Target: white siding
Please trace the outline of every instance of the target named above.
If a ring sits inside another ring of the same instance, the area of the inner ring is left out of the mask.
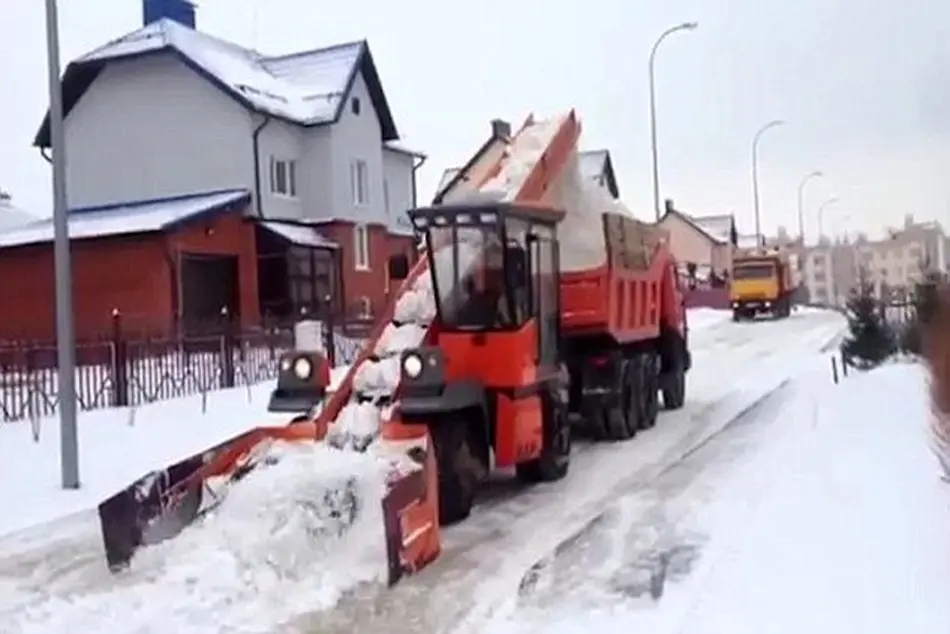
[[[268,218],[302,219],[304,215],[306,189],[301,188],[303,166],[301,142],[303,129],[279,120],[271,120],[261,131],[259,138],[259,164],[263,215]],[[296,161],[296,170],[297,196],[293,198],[271,192],[270,180],[271,157],[279,160]]]
[[[388,192],[387,226],[393,231],[404,233],[411,233],[412,229],[406,213],[413,205],[413,172],[414,156],[384,148],[383,156],[384,186],[386,190],[384,196]]]
[[[251,139],[251,117],[240,105],[171,54],[109,63],[66,118],[67,177],[70,206],[82,206],[128,200],[155,198],[225,188],[253,188],[253,159]]]
[[[357,75],[349,99],[338,122],[331,128],[332,148],[333,215],[338,218],[352,219],[357,222],[385,224],[386,218],[383,191],[383,150],[379,122],[362,76]],[[366,205],[356,205],[353,201],[350,179],[351,163],[355,160],[366,161],[368,172],[369,199]],[[351,103],[355,97],[360,103],[360,115],[352,114]]]

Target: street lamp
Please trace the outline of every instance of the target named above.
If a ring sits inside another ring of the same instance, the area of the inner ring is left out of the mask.
[[[765,132],[780,125],[784,125],[786,121],[777,119],[769,122],[760,128],[753,137],[752,148],[752,168],[753,194],[755,225],[755,232],[759,246],[763,243],[762,238],[760,217],[759,198],[758,171],[758,144],[761,137]]]
[[[831,197],[822,203],[818,210],[818,219],[819,241],[823,236],[823,214],[826,207],[840,200],[836,197]]]
[[[649,58],[649,77],[650,111],[651,139],[653,182],[653,194],[656,220],[659,220],[660,216],[659,183],[658,168],[658,157],[655,88],[655,74],[654,69],[656,52],[661,43],[670,35],[678,31],[693,30],[698,27],[698,22],[687,22],[671,27],[662,33],[653,45]]]
[[[806,185],[810,180],[823,176],[823,172],[819,171],[814,171],[803,178],[798,189],[798,214],[799,236],[803,247],[805,242],[804,229],[803,194]]]
[[[65,142],[60,74],[58,20],[56,0],[46,0],[46,31],[50,104],[50,137],[52,153],[52,169],[56,326],[58,362],[58,404],[60,416],[61,454],[61,475],[63,488],[78,489],[80,485],[79,472],[75,374],[75,338],[73,324],[73,311],[69,235],[67,214]]]

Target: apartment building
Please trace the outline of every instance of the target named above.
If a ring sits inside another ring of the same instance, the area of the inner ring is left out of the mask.
[[[770,244],[780,244],[800,255],[802,281],[812,302],[831,305],[843,305],[863,272],[874,287],[876,295],[883,299],[897,299],[914,286],[926,270],[947,271],[950,264],[948,237],[938,222],[917,222],[909,213],[900,228],[889,228],[882,239],[872,240],[862,233],[853,240],[823,237],[818,244],[804,245],[781,230],[775,238],[768,239]]]

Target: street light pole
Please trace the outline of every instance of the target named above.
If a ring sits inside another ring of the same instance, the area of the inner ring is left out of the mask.
[[[826,207],[840,200],[836,197],[832,197],[823,202],[819,208],[818,213],[818,221],[819,241],[823,236],[823,214]]]
[[[804,228],[803,194],[807,183],[814,178],[821,177],[823,176],[823,172],[819,171],[814,171],[803,178],[798,189],[798,221],[799,237],[803,247],[805,243]]]
[[[755,230],[758,245],[763,245],[761,229],[759,201],[758,168],[758,144],[761,137],[766,131],[773,128],[784,124],[784,121],[776,119],[771,121],[760,128],[753,137],[752,148],[752,171]]]
[[[58,21],[56,0],[46,0],[46,29],[50,107],[50,135],[52,154],[52,172],[55,276],[56,324],[58,363],[58,404],[60,415],[61,459],[62,487],[68,489],[78,489],[80,485],[79,476],[78,443],[75,379],[75,338],[73,326],[72,278],[71,273],[69,235],[67,213],[65,140],[60,75]]]
[[[658,153],[655,92],[655,57],[660,44],[670,35],[678,31],[687,30],[692,30],[698,27],[698,22],[687,22],[672,27],[663,32],[655,42],[651,50],[649,58],[649,82],[650,104],[651,145],[652,161],[653,193],[656,220],[659,220],[661,215],[660,206],[658,165]]]

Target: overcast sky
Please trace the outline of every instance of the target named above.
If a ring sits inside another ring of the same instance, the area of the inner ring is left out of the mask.
[[[668,25],[698,20],[699,30],[675,34],[664,42],[656,59],[661,192],[680,208],[695,214],[735,211],[743,232],[753,231],[750,145],[755,130],[773,118],[789,122],[764,134],[760,147],[760,188],[764,228],[797,227],[797,188],[802,176],[818,168],[827,174],[806,189],[806,226],[813,235],[818,205],[832,195],[841,199],[825,211],[825,231],[869,230],[901,222],[905,213],[950,224],[950,3],[945,0],[547,0],[483,0],[465,3],[442,0],[350,0],[332,3],[309,0],[202,0],[198,10],[198,29],[270,53],[286,53],[364,37],[369,41],[403,142],[430,155],[421,175],[420,192],[428,197],[444,168],[465,162],[487,135],[489,119],[499,116],[517,123],[533,110],[541,116],[576,107],[584,123],[583,147],[611,149],[623,198],[639,216],[652,217],[648,104],[647,57],[654,40]],[[40,214],[50,213],[49,167],[30,145],[47,103],[44,10],[41,0],[0,0],[0,186],[11,190],[18,205]],[[59,0],[62,64],[141,25],[139,0]]]

